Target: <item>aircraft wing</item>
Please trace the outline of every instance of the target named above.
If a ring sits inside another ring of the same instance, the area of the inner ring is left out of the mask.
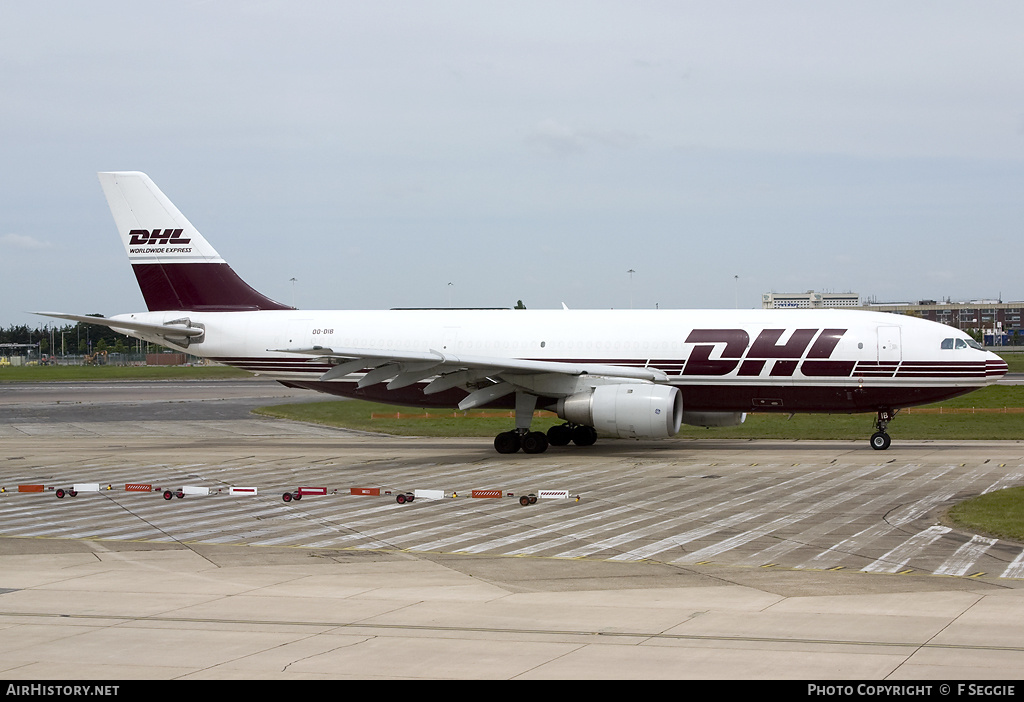
[[[659,369],[605,364],[537,360],[502,357],[455,355],[433,350],[423,352],[346,348],[332,348],[316,346],[310,348],[270,349],[269,351],[307,355],[320,360],[331,360],[339,363],[321,376],[321,380],[336,380],[352,373],[371,368],[356,384],[361,387],[388,380],[387,388],[391,391],[431,377],[435,377],[424,389],[424,394],[431,394],[458,386],[466,386],[488,378],[500,377],[504,382],[478,390],[460,404],[460,408],[467,409],[512,392],[517,388],[515,376],[552,374],[558,376],[594,375],[652,382],[667,382],[669,376]]]
[[[142,333],[150,333],[162,335],[169,335],[175,337],[191,337],[202,336],[205,332],[203,328],[172,325],[151,324],[122,320],[118,320],[100,317],[51,312],[34,312],[34,314],[109,327],[115,329],[125,329]]]

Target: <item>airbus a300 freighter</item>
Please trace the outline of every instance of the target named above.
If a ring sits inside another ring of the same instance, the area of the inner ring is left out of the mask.
[[[1007,372],[1007,364],[963,332],[938,323],[887,313],[846,310],[638,310],[403,309],[370,311],[307,311],[271,300],[245,283],[144,172],[108,172],[98,176],[149,311],[104,318],[58,313],[40,314],[110,327],[121,333],[274,378],[287,385],[342,396],[417,407],[515,408],[515,428],[498,434],[493,444],[499,453],[542,453],[551,445],[591,445],[601,435],[629,438],[668,438],[684,423],[708,427],[740,425],[748,412],[803,413],[875,413],[875,431],[869,442],[875,450],[890,447],[887,426],[900,408],[945,400],[996,382]],[[529,429],[536,408],[550,409],[566,422],[543,433]]]

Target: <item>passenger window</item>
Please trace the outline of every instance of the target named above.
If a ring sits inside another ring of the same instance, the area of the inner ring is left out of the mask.
[[[948,338],[941,341],[941,349],[946,350],[952,350],[954,347],[954,341],[952,338]]]

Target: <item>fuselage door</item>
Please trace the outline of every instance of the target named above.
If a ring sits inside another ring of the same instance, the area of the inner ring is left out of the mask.
[[[877,357],[879,362],[900,362],[902,359],[901,342],[901,329],[897,326],[881,326],[877,328]]]

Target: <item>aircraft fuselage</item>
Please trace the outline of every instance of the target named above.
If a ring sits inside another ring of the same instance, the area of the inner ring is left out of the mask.
[[[262,311],[224,312],[172,311],[123,315],[113,318],[162,324],[186,318],[207,331],[202,342],[178,347],[193,354],[321,392],[403,405],[452,407],[468,394],[464,389],[424,395],[428,379],[389,391],[386,380],[357,388],[358,382],[375,366],[369,360],[364,369],[338,380],[320,380],[337,361],[280,351],[318,346],[416,352],[431,349],[449,357],[472,356],[499,357],[657,369],[665,373],[668,384],[680,388],[685,409],[706,412],[870,412],[936,402],[988,385],[1005,373],[1005,363],[995,354],[964,344],[943,344],[944,340],[969,338],[951,327],[924,320],[882,312],[827,310],[510,310]],[[149,340],[168,345],[166,338],[149,334]],[[488,406],[510,406],[506,398]]]

